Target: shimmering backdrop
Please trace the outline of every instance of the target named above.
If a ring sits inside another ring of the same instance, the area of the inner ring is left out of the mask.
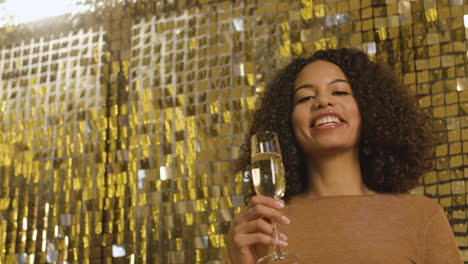
[[[73,15],[66,15],[23,24],[12,24],[7,15],[0,16],[4,25],[0,30],[0,263],[221,263],[225,235],[233,216],[243,205],[243,190],[247,187],[242,174],[233,170],[233,160],[237,157],[258,99],[272,73],[295,57],[326,48],[351,47],[362,49],[374,59],[388,62],[402,78],[410,90],[420,98],[420,105],[432,114],[436,146],[434,154],[435,170],[425,175],[421,186],[412,191],[436,199],[446,211],[464,258],[468,264],[468,231],[467,227],[468,165],[468,2],[464,0],[359,0],[342,1],[312,0],[291,1],[247,0],[239,1],[177,0],[105,1],[87,0],[76,2],[85,9]]]

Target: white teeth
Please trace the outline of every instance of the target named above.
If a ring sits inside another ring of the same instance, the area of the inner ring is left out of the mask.
[[[333,123],[337,124],[342,122],[336,116],[330,115],[329,116],[325,116],[315,121],[313,125],[315,127],[317,127],[326,124]]]

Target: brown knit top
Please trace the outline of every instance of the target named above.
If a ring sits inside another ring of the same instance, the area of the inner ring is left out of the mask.
[[[291,220],[291,224],[279,226],[280,231],[288,236],[288,246],[285,250],[299,254],[305,263],[316,264],[332,263],[349,264],[404,264],[408,263],[441,264],[457,264],[462,263],[460,253],[454,239],[453,233],[442,208],[434,201],[425,197],[407,194],[376,194],[374,195],[340,196],[333,196],[314,198],[296,197],[285,207],[285,213]]]

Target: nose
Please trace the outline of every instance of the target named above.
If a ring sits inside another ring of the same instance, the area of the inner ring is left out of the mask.
[[[314,107],[318,109],[323,108],[330,107],[335,105],[334,100],[332,95],[324,94],[320,94],[315,98],[315,102]]]

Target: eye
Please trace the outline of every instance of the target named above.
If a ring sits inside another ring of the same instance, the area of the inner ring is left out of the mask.
[[[315,98],[315,96],[305,96],[301,98],[296,102],[296,104],[305,102],[306,101],[310,100]]]
[[[340,96],[349,95],[350,93],[351,92],[343,91],[336,91],[332,92],[332,95]]]

